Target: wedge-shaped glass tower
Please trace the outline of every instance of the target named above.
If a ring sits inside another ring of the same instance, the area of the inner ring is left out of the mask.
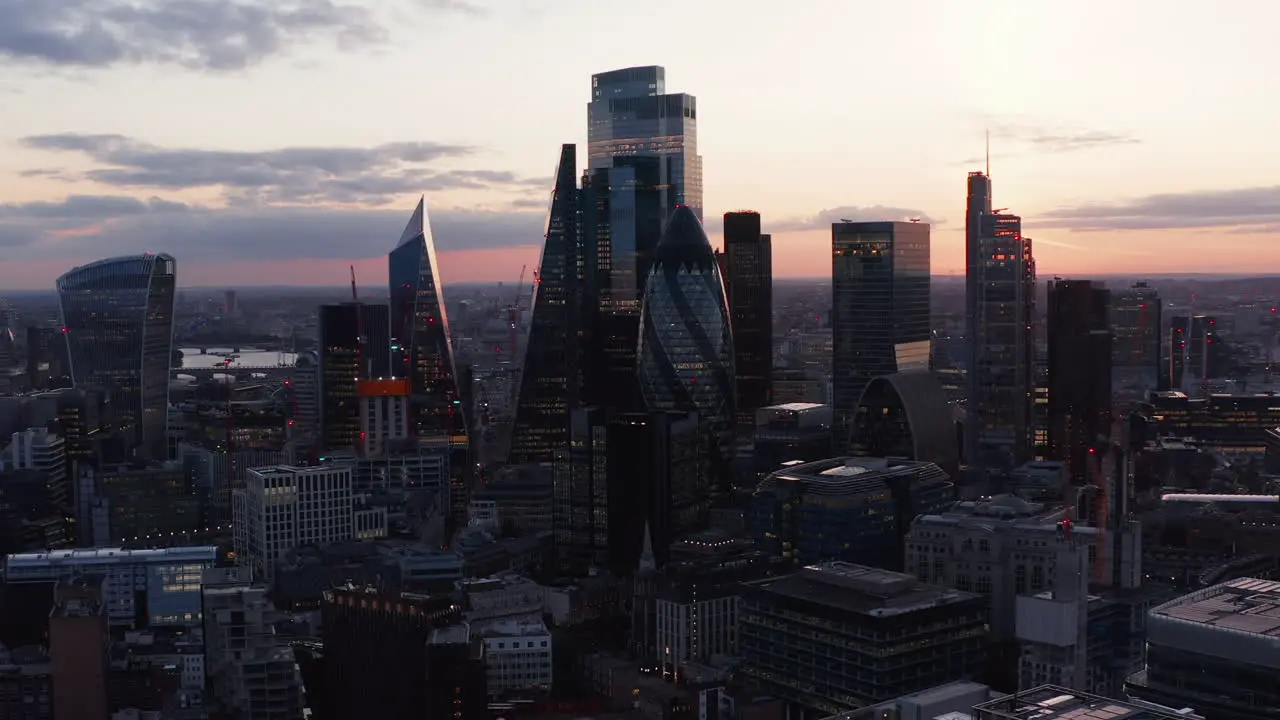
[[[410,380],[410,431],[418,438],[451,437],[456,444],[467,445],[468,431],[449,331],[449,327],[433,240],[425,208],[425,198],[420,200],[396,247],[389,255],[390,315],[393,375]]]
[[[576,145],[565,144],[562,149],[552,196],[546,238],[540,262],[530,331],[521,381],[510,456],[513,463],[553,462],[555,450],[567,447],[569,436],[569,412],[577,403],[581,387],[579,355],[584,257],[578,223],[579,193],[577,188]]]

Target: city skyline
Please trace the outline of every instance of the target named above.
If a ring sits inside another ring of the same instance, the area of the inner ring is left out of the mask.
[[[963,272],[963,211],[958,200],[966,171],[983,168],[984,135],[990,132],[992,173],[1002,202],[1023,217],[1043,275],[1279,271],[1259,264],[1280,232],[1280,189],[1273,173],[1280,151],[1266,133],[1280,118],[1280,105],[1257,90],[1275,53],[1262,34],[1280,9],[1258,8],[1249,18],[1170,12],[1168,4],[1082,2],[1065,9],[995,1],[976,11],[924,0],[871,10],[830,1],[789,8],[785,24],[766,12],[742,12],[715,0],[690,7],[660,0],[639,6],[402,0],[381,4],[328,4],[311,14],[281,2],[268,11],[200,0],[182,17],[142,9],[85,25],[85,4],[71,1],[33,14],[11,10],[18,34],[0,34],[0,58],[25,72],[0,80],[0,107],[8,106],[0,153],[0,289],[47,289],[61,273],[99,258],[148,251],[171,253],[184,265],[180,285],[340,284],[353,263],[364,287],[385,283],[384,237],[393,234],[421,192],[432,209],[443,283],[516,279],[521,265],[538,262],[552,182],[548,158],[562,142],[584,143],[591,74],[652,63],[666,67],[668,88],[699,98],[707,231],[720,246],[720,214],[745,207],[759,211],[774,241],[776,277],[822,277],[829,270],[830,222],[923,219],[933,225],[933,270],[941,275]],[[707,35],[691,46],[681,33],[659,34],[640,52],[623,47],[572,57],[537,52],[565,32],[586,36],[594,27],[633,27],[651,17],[677,18],[688,27],[717,26],[716,37],[752,37],[752,54]],[[856,25],[861,57],[889,58],[888,62],[851,63],[840,40]],[[1187,106],[1218,107],[1229,100],[1232,113],[1186,113]],[[994,33],[1002,40],[973,47],[972,38]],[[1181,37],[1195,37],[1200,51],[1186,54]],[[424,28],[429,42],[398,42]],[[1197,60],[1206,53],[1218,59],[1212,72]],[[507,49],[474,58],[477,45]]]

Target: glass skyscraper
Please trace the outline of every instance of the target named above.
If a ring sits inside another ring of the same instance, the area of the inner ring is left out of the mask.
[[[680,207],[674,211],[657,249],[645,291],[637,355],[637,375],[643,400],[649,411],[696,412],[714,435],[719,452],[717,463],[726,463],[730,457],[735,400],[734,347],[723,284],[715,257],[702,225],[690,207]],[[718,473],[725,470],[725,465],[717,465]]]
[[[703,209],[702,158],[697,152],[697,115],[696,98],[687,94],[665,94],[665,70],[658,65],[620,69],[594,75],[592,79],[592,98],[588,108],[588,166],[591,171],[614,167],[614,158],[629,156],[653,156],[660,159],[665,198],[664,207],[668,212],[678,205],[688,205],[701,222]]]
[[[1162,301],[1158,290],[1144,282],[1138,282],[1131,287],[1111,293],[1110,322],[1112,337],[1112,391],[1118,409],[1128,408],[1147,401],[1149,393],[1159,388],[1161,364]]]
[[[839,222],[832,225],[833,264],[832,268],[833,396],[833,446],[841,453],[849,446],[853,415],[864,390],[874,377],[912,370],[928,370],[931,340],[930,311],[930,226],[920,222]]]
[[[969,465],[1009,469],[1031,458],[1034,432],[1033,411],[1035,381],[1035,336],[1034,332],[1036,279],[1031,240],[1021,234],[1021,218],[992,209],[991,178],[978,171],[969,175],[966,214],[966,312],[969,347],[967,406],[964,461]]]
[[[510,456],[513,463],[548,463],[553,461],[555,451],[567,444],[569,436],[568,412],[578,404],[582,387],[582,371],[580,359],[580,332],[582,315],[584,256],[580,233],[575,144],[567,144],[562,147],[552,198],[546,238],[540,262],[529,337],[521,378]]]
[[[738,424],[740,428],[754,428],[756,411],[769,404],[772,376],[773,341],[771,235],[761,233],[761,216],[753,211],[728,212],[724,216],[724,250],[722,271],[730,313],[735,349]]]
[[[159,460],[167,458],[167,421],[175,291],[175,261],[171,255],[150,253],[102,260],[66,272],[56,282],[74,387],[99,391],[109,402],[111,424],[132,433],[132,442],[147,457]]]

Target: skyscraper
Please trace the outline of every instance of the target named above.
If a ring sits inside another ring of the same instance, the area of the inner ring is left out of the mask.
[[[637,372],[642,396],[649,411],[697,412],[715,436],[718,449],[715,466],[717,474],[726,473],[732,442],[732,423],[735,407],[735,380],[733,344],[723,283],[708,239],[691,207],[678,207],[672,215],[655,254],[644,297],[638,348]]]
[[[168,254],[148,254],[107,259],[73,269],[60,277],[56,282],[74,387],[99,391],[109,400],[112,425],[132,432],[131,440],[146,457],[159,460],[167,458],[167,426],[169,375],[172,354],[175,260]]]
[[[911,370],[928,370],[930,354],[930,225],[922,223],[902,222],[839,222],[832,225],[833,264],[832,268],[833,390],[833,442],[838,454],[849,446],[853,414],[868,383],[875,377]]]
[[[344,303],[320,306],[319,313],[320,351],[319,356],[319,402],[322,449],[330,452],[342,450],[363,449],[361,407],[359,388],[360,382],[388,376],[391,366],[391,338],[389,328],[388,306],[379,304]]]
[[[1065,462],[1068,477],[1074,485],[1084,485],[1093,483],[1092,464],[1098,462],[1106,449],[1111,427],[1111,336],[1107,316],[1109,297],[1107,289],[1087,280],[1082,281],[1057,279],[1049,283],[1047,296],[1049,431],[1049,458]]]
[[[761,233],[760,214],[750,211],[725,213],[724,218],[724,248],[722,272],[730,315],[730,321],[734,343],[737,392],[737,424],[741,427],[754,427],[756,410],[769,405],[772,373],[773,339],[772,314],[772,272],[771,235]]]
[[[697,100],[689,94],[665,94],[665,70],[659,65],[621,69],[592,75],[592,99],[588,106],[588,168],[592,171],[614,167],[614,158],[629,156],[647,156],[659,158],[664,195],[663,208],[667,214],[678,205],[688,205],[701,222],[703,207],[702,176],[702,158],[697,152]]]
[[[1161,354],[1162,303],[1159,292],[1143,281],[1128,288],[1111,293],[1110,326],[1112,337],[1112,390],[1115,401],[1122,407],[1146,401],[1148,394],[1159,387]]]
[[[1035,341],[1033,329],[1036,285],[1032,241],[1021,234],[1021,218],[992,209],[991,180],[982,172],[969,173],[966,218],[966,312],[969,347],[967,409],[965,435],[965,462],[975,466],[1011,468],[1030,458],[1032,449]]]
[[[554,460],[554,451],[569,442],[569,411],[578,405],[583,384],[580,351],[582,321],[584,256],[579,227],[579,193],[577,187],[576,146],[568,144],[562,146],[552,199],[547,232],[538,272],[529,337],[521,378],[510,456],[513,463],[545,463]]]

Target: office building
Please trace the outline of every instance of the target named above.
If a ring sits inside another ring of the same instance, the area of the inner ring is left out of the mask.
[[[856,456],[901,458],[937,464],[952,480],[958,479],[960,469],[959,446],[955,420],[944,389],[936,374],[926,370],[913,370],[872,379],[867,385],[855,407],[851,436],[851,453]]]
[[[738,671],[755,694],[778,697],[802,712],[820,716],[845,712],[958,680],[969,679],[982,664],[987,618],[983,600],[975,594],[926,585],[907,575],[840,562],[809,566],[794,574],[745,584],[739,643],[743,662]]]
[[[652,157],[659,162],[659,175],[665,178],[662,205],[664,216],[680,205],[688,206],[701,222],[703,209],[702,158],[697,151],[697,103],[693,96],[686,94],[666,94],[664,69],[658,65],[620,69],[593,75],[591,101],[588,106],[588,168],[592,171],[614,167],[616,159],[633,156]]]
[[[1032,457],[1035,342],[1034,334],[1036,279],[1031,240],[1021,234],[1021,218],[993,208],[990,177],[980,172],[969,173],[966,212],[966,335],[968,341],[966,430],[963,458],[968,465],[1005,469],[1016,467]]]
[[[1216,394],[1194,398],[1180,391],[1162,391],[1151,395],[1152,415],[1156,431],[1161,437],[1195,438],[1203,449],[1231,452],[1264,453],[1266,449],[1267,431],[1280,426],[1280,403],[1275,392]]]
[[[26,375],[31,387],[37,390],[52,390],[71,387],[70,364],[67,354],[67,343],[60,328],[30,326],[26,327]]]
[[[80,576],[59,581],[54,592],[55,603],[48,620],[49,642],[52,681],[54,720],[79,720],[105,717],[108,710],[108,660],[110,638],[101,576]]]
[[[458,370],[455,361],[434,242],[425,207],[425,198],[421,198],[393,251],[388,256],[390,291],[390,344],[395,346],[393,361],[386,375],[408,379],[411,391],[411,427],[415,437],[453,436],[461,447],[467,445],[468,429],[462,401]]]
[[[305,545],[323,546],[342,541],[385,537],[387,533],[386,507],[362,507],[353,492],[351,467],[341,466],[316,466],[308,467],[275,466],[250,469],[245,487],[234,494],[234,545],[238,563],[253,570],[253,576],[267,583],[274,579],[276,569],[290,550]]]
[[[409,450],[412,445],[413,422],[410,381],[406,377],[361,381],[356,385],[360,406],[362,453],[365,457],[383,457],[397,450]]]
[[[1158,291],[1144,282],[1139,282],[1128,288],[1112,291],[1110,298],[1110,327],[1112,338],[1112,393],[1117,408],[1129,408],[1146,401],[1150,392],[1160,389],[1162,337],[1162,300]]]
[[[1168,364],[1163,390],[1172,391],[1179,391],[1183,389],[1186,376],[1186,357],[1188,345],[1189,318],[1182,316],[1175,316],[1171,318],[1166,352]]]
[[[391,368],[391,342],[388,305],[343,303],[320,306],[319,313],[320,352],[320,416],[322,449],[327,452],[362,448],[359,385],[360,381],[389,377]]]
[[[294,369],[286,383],[292,397],[292,404],[289,420],[290,436],[303,456],[310,457],[317,454],[320,449],[321,411],[321,368],[319,356],[314,350],[298,353],[295,363]]]
[[[716,442],[712,460],[718,487],[727,486],[728,464],[732,453],[735,394],[734,344],[723,285],[710,243],[697,217],[689,207],[675,209],[657,249],[645,289],[638,347],[637,371],[642,398],[648,411],[696,413],[707,426]]]
[[[753,428],[756,411],[769,404],[773,364],[773,323],[771,235],[761,233],[761,216],[754,211],[725,212],[723,266],[721,270],[728,302],[735,357],[738,426],[748,432]]]
[[[668,413],[613,413],[593,407],[572,412],[569,449],[558,451],[554,469],[552,525],[557,566],[565,573],[584,574],[593,567],[608,569],[622,576],[637,568],[647,542],[659,564],[665,563],[670,542],[684,534],[703,529],[708,521],[711,497],[708,430],[696,414]]]
[[[410,719],[452,716],[427,714],[429,696],[435,679],[428,677],[428,643],[434,630],[460,619],[459,609],[448,596],[431,597],[419,595],[381,593],[371,588],[348,587],[325,590],[321,607],[323,638],[326,650],[325,673],[325,707],[336,717],[356,718],[370,714]]]
[[[1136,700],[1126,701],[1093,694],[1057,685],[1042,685],[1035,687],[1023,688],[1011,695],[1003,695],[974,706],[966,716],[979,720],[1074,720],[1078,718],[1095,718],[1104,716],[1112,720],[1206,720],[1188,709],[1162,706]]]
[[[48,498],[55,509],[62,511],[71,510],[73,497],[72,486],[68,475],[65,443],[63,439],[43,428],[29,428],[25,431],[13,433],[8,448],[0,456],[0,470],[29,471],[42,475],[48,491]]]
[[[838,222],[832,224],[832,305],[831,318],[833,349],[832,369],[834,425],[834,451],[844,454],[849,446],[854,411],[865,389],[873,378],[910,370],[928,370],[930,358],[930,225],[916,222]]]
[[[1250,578],[1241,578],[1194,592],[1151,609],[1147,622],[1147,668],[1131,677],[1125,688],[1130,697],[1173,707],[1190,707],[1209,720],[1239,720],[1275,717],[1280,706],[1280,685],[1275,681],[1280,669],[1280,582]]]
[[[479,632],[483,637],[488,692],[490,696],[501,697],[507,693],[532,691],[545,692],[550,691],[553,679],[552,636],[541,619],[531,620],[501,620],[487,625]]]
[[[1111,378],[1112,344],[1107,316],[1109,296],[1108,290],[1089,281],[1055,279],[1049,283],[1047,297],[1049,458],[1064,463],[1069,481],[1076,485],[1092,484],[1099,471],[1100,451],[1105,448],[1111,432]]]
[[[282,616],[267,598],[265,586],[253,584],[246,568],[216,568],[205,572],[202,585],[206,681],[206,704],[225,716],[258,720],[302,720],[309,715],[300,671],[292,648],[276,635],[275,625]]]
[[[756,426],[753,435],[753,456],[754,482],[792,462],[811,462],[831,457],[831,435],[832,413],[830,405],[797,402],[769,406],[756,410]]]
[[[516,464],[552,462],[556,450],[568,443],[568,412],[579,405],[584,383],[581,351],[584,293],[585,256],[580,227],[575,145],[567,144],[562,147],[553,193],[546,237],[537,273],[530,330],[520,381],[509,462]]]
[[[892,570],[900,569],[903,556],[903,539],[916,515],[943,511],[955,501],[954,487],[945,473],[932,463],[880,458],[845,458],[841,457],[785,467],[760,481],[752,497],[749,523],[762,549],[803,564],[836,559]]]
[[[470,625],[465,622],[433,631],[426,646],[427,674],[427,701],[425,718],[451,718],[455,720],[485,720],[489,717],[485,649],[482,639],[471,632]]]
[[[191,625],[200,621],[200,591],[201,573],[215,564],[218,549],[212,546],[154,549],[93,548],[9,555],[4,562],[6,583],[17,583],[61,581],[85,575],[100,575],[104,577],[103,591],[107,617],[111,625],[136,628]]]
[[[129,432],[131,443],[147,458],[159,460],[167,459],[167,429],[175,280],[175,260],[168,254],[148,254],[113,258],[78,267],[59,277],[56,283],[74,387],[101,392],[108,401],[112,427]]]

